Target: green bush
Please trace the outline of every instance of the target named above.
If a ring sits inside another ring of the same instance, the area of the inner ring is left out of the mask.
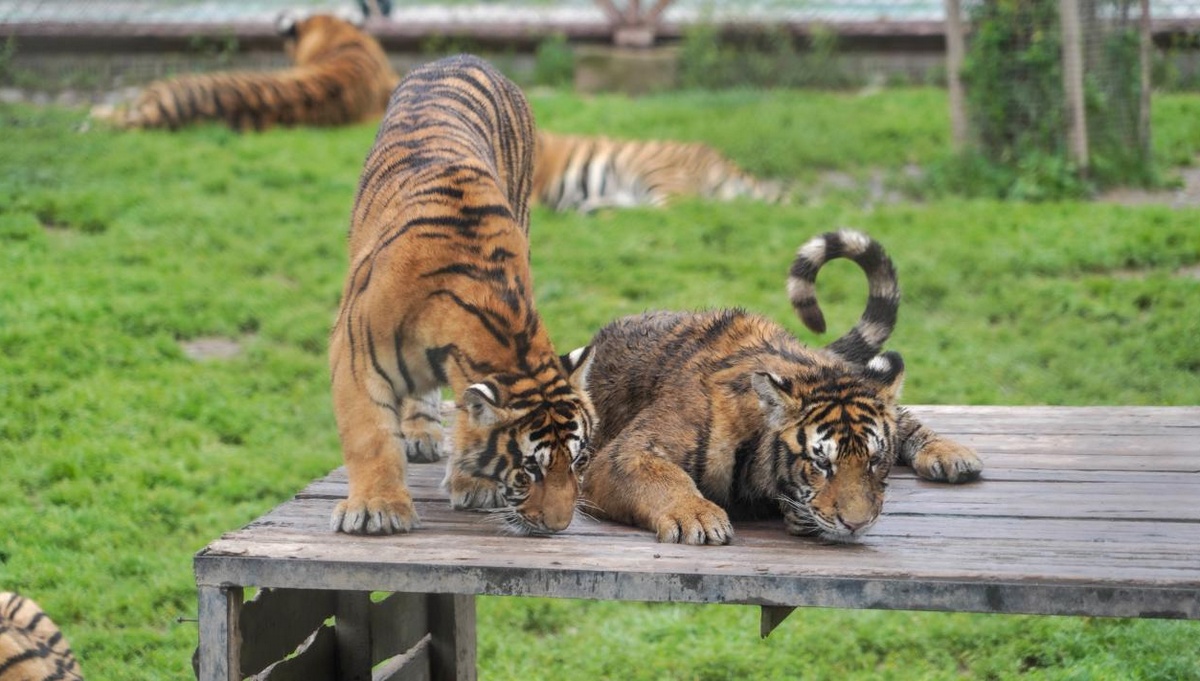
[[[971,12],[974,27],[962,73],[967,92],[968,114],[977,151],[967,152],[970,157],[944,161],[935,173],[944,175],[934,182],[970,194],[1036,200],[1085,196],[1099,187],[1127,184],[1150,186],[1160,181],[1147,150],[1139,146],[1137,125],[1140,112],[1140,68],[1137,30],[1118,24],[1103,36],[1096,49],[1085,49],[1085,102],[1089,139],[1089,172],[1084,173],[1071,161],[1067,145],[1068,115],[1064,92],[1060,16],[1057,0],[1003,0],[976,4]],[[1084,40],[1095,46],[1100,21],[1084,19],[1084,25],[1095,29]],[[1096,17],[1104,15],[1116,2],[1097,2],[1092,7]],[[981,161],[996,167],[985,172],[980,166]]]
[[[805,48],[800,48],[788,30],[781,27],[772,28],[753,38],[735,42],[724,38],[714,24],[700,21],[686,29],[680,55],[680,83],[685,88],[715,89],[734,87],[806,87],[841,88],[861,84],[861,80],[846,72],[838,61],[838,36],[833,30],[818,26],[812,30]]]
[[[553,87],[567,87],[573,83],[574,75],[574,54],[564,34],[556,34],[542,40],[538,45],[535,52],[535,61],[533,78],[534,84]]]

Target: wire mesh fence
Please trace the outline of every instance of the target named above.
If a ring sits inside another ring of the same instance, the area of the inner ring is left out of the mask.
[[[401,70],[430,55],[461,50],[499,53],[519,70],[532,71],[538,46],[556,37],[570,48],[580,44],[610,44],[620,26],[606,5],[626,13],[640,6],[642,16],[657,2],[629,0],[444,0],[438,3],[370,0],[0,0],[0,86],[40,89],[79,88],[101,90],[129,86],[181,72],[236,68],[278,68],[286,64],[272,31],[278,13],[292,9],[360,11],[371,6],[389,8],[388,16],[371,19],[365,28],[381,40]],[[653,44],[679,47],[679,85],[709,87],[736,85],[854,87],[874,82],[941,83],[946,79],[947,10],[956,0],[672,0],[654,20]],[[1151,64],[1156,82],[1182,86],[1200,82],[1200,62],[1194,57],[1200,38],[1200,0],[1155,0],[1148,5],[1157,50]],[[1125,70],[1131,46],[1129,28],[1138,3],[1080,0],[1089,42],[1083,51],[1088,75]],[[966,0],[961,12],[965,35],[973,45],[986,37],[976,19],[988,11],[1032,12],[1036,5],[1057,13],[1058,0]],[[1035,63],[1008,55],[997,58],[995,69],[1029,68],[1028,89],[1048,81]],[[1127,87],[1110,78],[1100,78],[1087,96],[1112,98],[1111,88]],[[1032,91],[1019,120],[1044,120]],[[1047,54],[1062,43],[1040,38],[1035,48]],[[1035,23],[1030,23],[1023,38],[1013,35],[1012,40],[1034,40]],[[1000,51],[1021,47],[999,44]]]
[[[952,96],[956,143],[979,151],[993,163],[1020,167],[1035,175],[1071,177],[1079,173],[1103,185],[1123,183],[1145,184],[1151,180],[1150,97],[1154,67],[1152,5],[1144,0],[1009,0],[971,3],[963,9],[962,22],[947,22],[962,34],[949,36],[965,45],[961,55],[952,55],[950,69],[951,91],[962,90],[963,96]]]

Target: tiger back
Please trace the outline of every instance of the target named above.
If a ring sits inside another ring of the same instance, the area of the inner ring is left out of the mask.
[[[306,16],[287,14],[280,16],[278,28],[294,67],[272,72],[237,71],[183,75],[149,84],[126,113],[112,115],[123,127],[176,129],[199,121],[220,121],[237,130],[261,130],[274,126],[333,126],[351,124],[379,118],[398,79],[378,41],[349,21],[333,15]]]
[[[808,348],[779,324],[738,309],[703,312],[653,312],[618,320],[600,330],[591,343],[596,356],[587,385],[600,423],[594,442],[596,451],[585,478],[584,494],[599,515],[654,531],[659,541],[723,545],[734,537],[730,517],[782,515],[788,532],[844,541],[858,539],[877,521],[882,509],[887,474],[910,436],[924,448],[912,455],[938,458],[942,479],[966,480],[978,473],[978,458],[968,449],[937,437],[898,406],[905,368],[897,352],[878,353],[893,329],[900,297],[893,266],[878,244],[864,235],[846,230],[813,239],[798,251],[790,285],[792,303],[807,324],[822,318],[810,285],[823,261],[846,256],[866,269],[869,285],[869,306],[853,330],[833,344],[838,350]],[[932,479],[933,465],[915,470]]]
[[[82,679],[80,668],[67,640],[57,626],[35,602],[12,592],[0,592],[0,681],[78,681]]]
[[[459,55],[411,71],[395,91],[363,169],[349,233],[350,266],[330,344],[333,401],[349,479],[349,497],[334,510],[333,529],[354,533],[408,532],[419,522],[404,480],[407,460],[432,460],[440,456],[439,385],[450,385],[458,401],[453,453],[447,464],[446,481],[454,508],[499,508],[506,530],[522,534],[560,531],[570,523],[578,497],[577,475],[592,427],[592,408],[582,388],[591,357],[588,347],[559,357],[534,307],[527,235],[533,147],[532,117],[521,91],[482,59]]]
[[[744,198],[775,202],[786,200],[786,192],[780,183],[755,179],[708,145],[693,142],[617,140],[605,137],[574,136],[539,131],[535,163],[534,194],[536,200],[554,210],[590,212],[601,208],[666,205],[672,198],[690,196],[722,201]]]

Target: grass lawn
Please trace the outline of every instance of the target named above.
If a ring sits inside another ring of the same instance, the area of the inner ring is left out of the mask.
[[[196,615],[191,555],[222,532],[244,524],[341,462],[328,393],[325,346],[346,265],[344,240],[353,193],[375,126],[238,135],[214,126],[177,133],[80,130],[83,111],[1,105],[0,130],[0,586],[38,599],[67,632],[90,679],[188,679],[196,625],[175,620]],[[796,245],[815,233],[846,225],[864,229],[886,244],[897,264],[904,293],[899,328],[889,346],[906,356],[909,403],[1030,404],[1200,404],[1200,210],[1071,202],[1034,204],[954,199],[879,204],[852,187],[799,206],[683,202],[669,210],[606,211],[591,217],[534,213],[533,248],[538,305],[561,351],[582,345],[605,321],[647,309],[739,305],[768,314],[817,344],[792,316],[782,285]],[[482,679],[612,679],[1010,679],[1200,679],[1200,623],[892,612],[804,610],[760,642],[755,608],[484,598],[479,601]],[[634,100],[535,91],[531,97],[540,124],[552,130],[707,140],[756,173],[811,181],[828,169],[855,177],[933,162],[948,144],[944,93],[913,88],[869,95],[792,92],[691,93]],[[1155,100],[1155,144],[1162,158],[1186,163],[1200,150],[1200,96],[1163,95]],[[836,261],[823,275],[818,289],[835,338],[861,313],[866,285],[852,264]],[[192,359],[186,344],[209,337],[234,341],[241,352],[232,358]]]

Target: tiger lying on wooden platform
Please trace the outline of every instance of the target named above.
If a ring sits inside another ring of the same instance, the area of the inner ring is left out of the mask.
[[[439,385],[452,386],[459,408],[446,481],[454,508],[497,508],[511,533],[542,534],[560,531],[570,524],[578,501],[578,469],[592,428],[593,410],[582,388],[591,358],[587,347],[559,357],[535,308],[528,236],[533,136],[532,115],[521,90],[482,59],[463,55],[434,62],[409,72],[394,93],[362,172],[349,237],[350,265],[329,347],[334,408],[349,479],[349,497],[336,507],[330,526],[345,533],[386,534],[411,531],[419,522],[405,479],[406,460],[437,460],[442,436]]]
[[[605,137],[564,135],[539,130],[536,151],[533,192],[535,200],[559,212],[575,210],[586,212],[609,207],[662,206],[675,197],[692,196],[716,200],[730,200],[743,197],[778,203],[787,199],[786,192],[780,183],[755,179],[708,145],[693,142],[616,140]]]
[[[688,313],[652,312],[615,321],[599,331],[591,343],[595,357],[586,386],[598,414],[593,456],[583,479],[583,494],[598,516],[653,530],[661,542],[725,544],[734,536],[730,518],[781,515],[790,534],[816,534],[839,541],[856,539],[875,523],[881,512],[888,471],[895,462],[911,466],[920,478],[958,483],[978,477],[983,465],[973,450],[938,436],[897,404],[905,372],[899,353],[878,353],[894,328],[900,293],[892,263],[878,243],[861,233],[845,230],[812,239],[799,249],[789,277],[789,296],[800,318],[814,331],[824,332],[824,321],[813,290],[817,271],[826,261],[844,256],[859,264],[868,274],[869,302],[859,322],[844,336],[823,349],[808,348],[778,324],[738,309]]]
[[[378,42],[351,22],[334,15],[283,14],[276,25],[285,40],[285,49],[294,62],[293,68],[271,72],[238,71],[183,75],[149,84],[129,109],[94,109],[93,116],[132,128],[177,128],[201,121],[222,121],[235,130],[262,130],[275,125],[286,126],[302,125],[327,126],[351,124],[379,118],[399,79]]]

